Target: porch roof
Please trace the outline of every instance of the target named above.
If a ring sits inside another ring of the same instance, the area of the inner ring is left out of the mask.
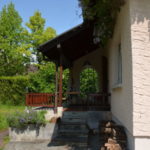
[[[38,48],[43,54],[45,56],[49,59],[47,60],[53,61],[59,65],[61,64],[66,68],[71,67],[73,62],[83,56],[97,49],[98,48],[98,44],[94,44],[93,39],[93,25],[88,23],[83,23],[73,28],[51,40],[39,46],[39,48]]]

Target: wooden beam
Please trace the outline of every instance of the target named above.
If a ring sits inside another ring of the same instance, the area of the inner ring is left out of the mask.
[[[59,105],[62,105],[62,95],[63,91],[62,86],[63,86],[62,82],[63,78],[63,67],[64,66],[60,65],[59,70],[60,74],[59,79]]]
[[[56,67],[55,80],[55,102],[54,113],[56,114],[57,113],[58,99],[58,65],[56,63]]]

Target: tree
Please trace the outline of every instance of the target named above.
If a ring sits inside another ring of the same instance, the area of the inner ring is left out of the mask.
[[[29,92],[48,93],[54,93],[55,89],[55,67],[54,63],[50,62],[48,62],[44,65],[37,65],[39,66],[39,70],[37,72],[33,73],[30,74],[30,83],[28,88]]]
[[[25,70],[25,66],[28,62],[29,64],[30,56],[30,51],[28,50],[30,47],[30,45],[26,43],[25,37],[27,33],[25,29],[22,26],[22,20],[18,13],[15,9],[14,5],[11,3],[7,5],[9,6],[4,6],[1,12],[0,13],[0,76],[10,76],[19,74],[23,74]]]
[[[31,16],[28,23],[26,23],[26,25],[30,30],[30,40],[32,41],[30,41],[32,45],[32,52],[35,56],[36,54],[37,62],[37,63],[41,64],[42,62],[42,58],[41,54],[37,49],[37,47],[41,44],[42,44],[47,41],[55,37],[56,36],[56,32],[53,28],[49,27],[45,29],[45,19],[43,18],[42,17],[41,13],[38,11],[36,11],[33,16]]]
[[[26,25],[29,29],[30,43],[32,46],[30,50],[31,50],[33,55],[36,57],[36,62],[34,59],[33,61],[38,68],[38,71],[35,73],[31,74],[31,83],[29,87],[29,91],[32,92],[50,92],[54,93],[55,87],[55,65],[51,62],[45,62],[42,58],[42,54],[37,50],[38,46],[51,39],[55,37],[56,36],[56,32],[53,28],[49,27],[48,26],[45,30],[45,19],[44,19],[39,11],[36,11],[33,16],[30,17],[29,22],[26,23]]]

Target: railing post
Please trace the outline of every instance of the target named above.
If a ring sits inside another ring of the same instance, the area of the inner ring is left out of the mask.
[[[28,106],[28,97],[29,97],[27,93],[26,95],[26,106]]]

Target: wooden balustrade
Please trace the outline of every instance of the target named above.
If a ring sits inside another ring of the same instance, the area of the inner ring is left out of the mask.
[[[45,107],[53,107],[55,106],[54,101],[55,103],[55,94],[45,93],[29,93],[27,94],[26,95],[26,104],[27,106],[40,107],[40,106]]]
[[[74,101],[73,103],[71,99],[68,99],[69,102],[70,100],[70,104],[73,105],[79,105],[85,107],[86,105],[86,107],[90,106],[105,107],[110,107],[109,98],[110,94],[106,93],[100,93],[92,94],[88,94],[86,99],[80,99],[79,92],[71,92],[66,94],[77,95],[75,103]],[[59,96],[56,96],[58,97],[57,102],[57,106],[55,106],[55,94],[45,93],[29,93],[27,94],[26,95],[26,104],[27,106],[38,107],[50,107],[55,108],[53,107],[61,106],[60,99],[59,101]],[[59,93],[57,94],[59,95]]]

